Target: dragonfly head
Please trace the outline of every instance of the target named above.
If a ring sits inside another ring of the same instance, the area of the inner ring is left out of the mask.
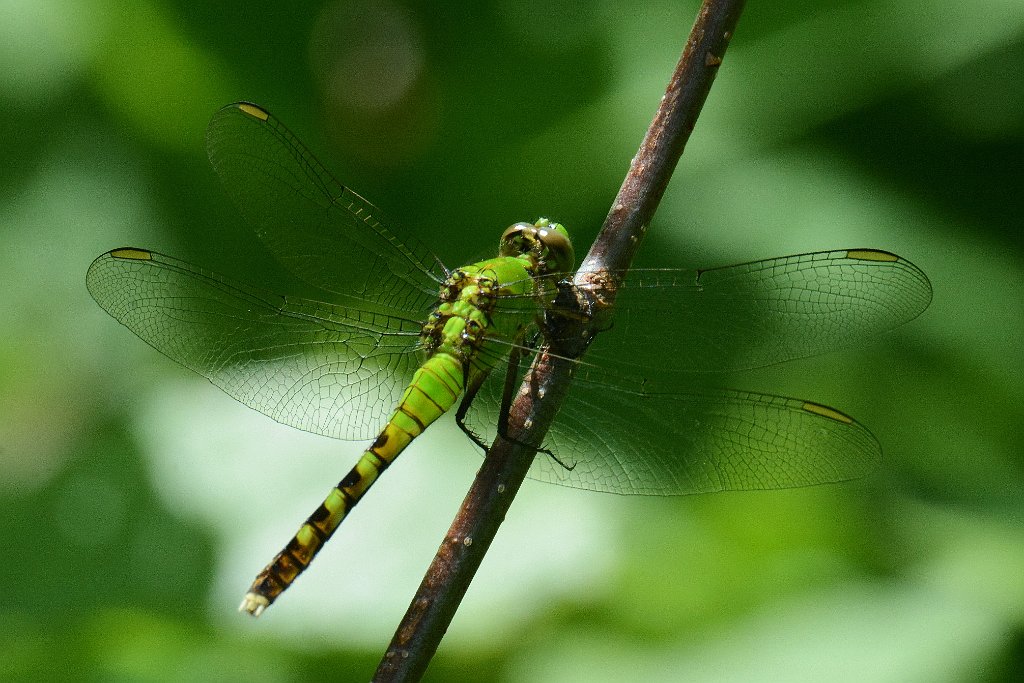
[[[540,274],[563,273],[571,272],[574,262],[574,251],[566,228],[562,225],[542,217],[535,223],[522,222],[514,224],[505,230],[500,241],[499,256],[517,256],[523,254],[534,254],[543,267]]]

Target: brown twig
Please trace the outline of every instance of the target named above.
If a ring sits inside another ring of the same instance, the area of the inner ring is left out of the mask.
[[[521,444],[541,442],[570,386],[573,363],[564,359],[565,349],[552,356],[544,346],[534,360],[509,416],[508,431],[519,443],[498,438],[491,449],[375,674],[374,681],[416,681],[422,677],[532,462],[535,452]],[[575,283],[599,300],[602,308],[610,312],[618,283],[606,273],[628,268],[671,177],[709,91],[744,4],[743,0],[704,0],[661,103],[598,236],[582,264]],[[589,339],[596,328],[581,328],[579,338]],[[569,355],[583,352],[586,343]]]

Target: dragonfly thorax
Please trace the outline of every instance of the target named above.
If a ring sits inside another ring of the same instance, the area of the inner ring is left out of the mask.
[[[490,314],[496,303],[497,283],[486,268],[481,268],[479,264],[454,271],[445,282],[441,289],[438,305],[430,315],[421,332],[421,347],[430,355],[438,351],[446,351],[465,361],[478,349],[490,324]]]

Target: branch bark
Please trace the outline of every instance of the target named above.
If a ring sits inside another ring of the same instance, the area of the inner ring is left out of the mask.
[[[566,349],[554,355],[548,347],[541,347],[512,406],[507,430],[519,443],[496,439],[379,666],[373,681],[416,681],[422,677],[531,465],[536,452],[520,444],[541,443],[570,386],[573,363],[565,359]],[[580,267],[574,283],[599,301],[601,310],[611,312],[618,282],[607,273],[628,269],[670,179],[704,103],[744,5],[744,0],[704,0],[665,94],[599,234]],[[580,327],[578,339],[590,340],[595,330],[593,326]],[[574,357],[586,350],[586,341],[570,352]],[[595,301],[581,302],[593,311]]]

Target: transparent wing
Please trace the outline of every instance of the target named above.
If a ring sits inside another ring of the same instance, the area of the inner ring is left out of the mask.
[[[318,434],[343,439],[370,439],[390,413],[419,363],[415,352],[421,324],[413,318],[269,294],[164,255],[135,248],[113,250],[95,260],[87,272],[87,288],[100,306],[154,348],[205,377],[234,398],[281,423]]]
[[[214,115],[207,130],[207,145],[210,161],[239,210],[254,225],[259,236],[280,261],[299,278],[335,294],[376,302],[392,308],[417,310],[434,301],[446,271],[428,249],[407,238],[401,241],[379,220],[379,209],[337,181],[283,124],[257,105],[241,102],[224,107]]]
[[[931,287],[926,275],[909,261],[884,251],[861,249],[809,253],[704,270],[633,270],[626,275],[616,301],[612,328],[597,335],[584,360],[599,365],[642,365],[680,372],[730,371],[753,368],[850,347],[917,317],[931,302]]]
[[[877,442],[863,426],[832,408],[790,398],[696,386],[706,382],[693,373],[753,368],[851,346],[917,317],[931,301],[931,287],[925,275],[911,263],[889,252],[861,249],[811,253],[698,271],[634,270],[624,276],[611,329],[600,333],[580,364],[569,395],[544,444],[555,457],[538,456],[530,476],[574,487],[622,493],[669,494],[741,489],[784,488],[856,478],[874,469],[881,457]],[[505,379],[504,364],[498,365],[479,393],[466,419],[470,429],[493,439]],[[505,301],[497,310],[516,311],[516,301]],[[633,374],[609,371],[608,367],[627,368]]]
[[[864,476],[879,466],[881,447],[867,429],[839,411],[807,401],[764,394],[715,389],[692,392],[650,392],[647,383],[622,377],[613,377],[583,365],[544,443],[554,456],[538,453],[529,473],[530,478],[577,488],[623,494],[676,495],[732,490],[782,489],[848,480]],[[466,421],[473,431],[493,438],[501,397],[505,366],[496,367],[473,403]]]
[[[573,385],[570,396],[550,435],[551,451],[570,457],[571,471],[548,457],[539,456],[530,471],[533,478],[578,488],[629,494],[670,495],[735,490],[782,489],[842,481],[862,477],[878,467],[882,452],[871,432],[841,412],[812,402],[772,395],[716,389],[695,392],[649,393],[585,380]]]

